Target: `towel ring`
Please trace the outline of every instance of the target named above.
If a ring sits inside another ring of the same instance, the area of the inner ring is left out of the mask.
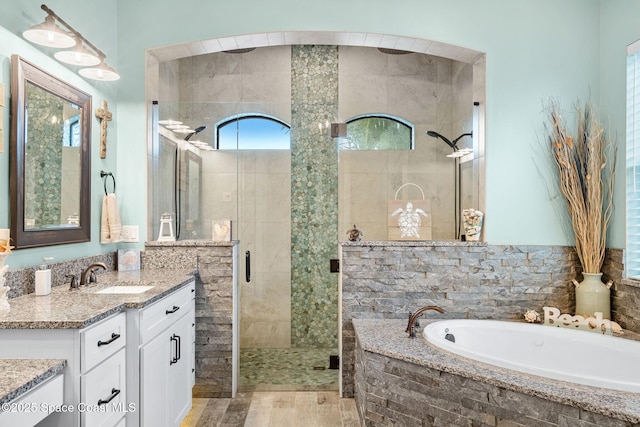
[[[104,187],[105,195],[109,194],[108,193],[107,188],[107,177],[111,177],[112,178],[113,186],[113,193],[115,193],[116,189],[116,183],[115,178],[111,172],[100,171],[100,175],[102,179],[103,177],[104,183]]]

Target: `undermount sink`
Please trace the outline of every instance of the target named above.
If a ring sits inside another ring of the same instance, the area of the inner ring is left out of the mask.
[[[143,293],[155,287],[153,286],[145,286],[141,285],[139,286],[135,285],[129,286],[131,285],[124,285],[120,286],[113,286],[103,289],[94,293],[99,294],[136,294]]]

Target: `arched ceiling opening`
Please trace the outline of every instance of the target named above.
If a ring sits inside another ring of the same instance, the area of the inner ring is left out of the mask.
[[[146,50],[160,62],[193,56],[224,51],[258,47],[311,44],[356,46],[393,49],[420,53],[442,57],[466,63],[475,63],[484,53],[475,50],[449,44],[417,38],[371,33],[339,32],[309,31],[284,31],[280,32],[259,33],[231,36],[158,47]]]

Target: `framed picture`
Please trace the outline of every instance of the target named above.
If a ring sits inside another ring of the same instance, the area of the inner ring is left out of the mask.
[[[118,265],[117,266],[118,271],[131,271],[140,270],[140,250],[118,249],[117,260]]]
[[[232,238],[232,224],[231,220],[212,220],[212,237],[213,241],[220,242],[230,242]]]

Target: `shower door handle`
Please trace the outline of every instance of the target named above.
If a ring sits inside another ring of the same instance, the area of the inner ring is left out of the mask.
[[[251,256],[250,251],[246,251],[245,256],[245,279],[247,283],[250,282],[251,278]]]

